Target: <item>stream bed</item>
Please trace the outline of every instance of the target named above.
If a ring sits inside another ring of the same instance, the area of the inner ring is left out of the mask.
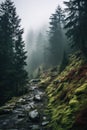
[[[15,104],[6,106],[6,108],[2,111],[4,112],[0,113],[0,130],[47,130],[47,128],[46,127],[49,122],[49,119],[44,111],[47,105],[47,98],[44,90],[43,90],[39,88],[37,87],[39,86],[33,85],[35,86],[30,86],[29,89],[29,93],[19,98]]]

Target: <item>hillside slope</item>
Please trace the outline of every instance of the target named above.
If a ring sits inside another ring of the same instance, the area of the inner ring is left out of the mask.
[[[48,126],[50,129],[51,130],[87,130],[87,65],[84,59],[81,55],[81,54],[76,53],[78,54],[70,56],[69,63],[63,72],[60,73],[62,74],[58,74],[56,70],[55,73],[51,71],[49,71],[43,74],[42,79],[43,79],[39,85],[42,86],[44,86],[46,89],[47,94],[49,99],[47,108],[47,112],[50,116],[50,122]]]

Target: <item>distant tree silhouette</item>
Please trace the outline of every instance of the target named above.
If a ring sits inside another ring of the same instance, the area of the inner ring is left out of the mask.
[[[51,61],[49,61],[52,65],[56,65],[60,62],[58,61],[61,61],[62,56],[63,52],[63,50],[62,35],[63,37],[62,32],[63,34],[62,30],[63,32],[63,21],[64,17],[63,12],[60,6],[58,6],[54,14],[51,15],[49,25],[50,23],[49,32],[49,39],[50,49],[49,47],[50,51],[50,55],[49,60]]]

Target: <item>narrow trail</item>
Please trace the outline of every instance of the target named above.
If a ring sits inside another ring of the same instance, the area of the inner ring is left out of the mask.
[[[39,86],[33,85],[35,86],[30,86],[29,89],[29,94],[27,94],[20,98],[18,100],[15,104],[14,106],[7,106],[7,108],[5,108],[3,113],[1,114],[0,115],[0,130],[47,130],[47,128],[45,127],[49,122],[49,120],[44,111],[47,105],[47,100],[45,92],[41,89],[37,87]],[[10,108],[13,107],[13,109],[12,110],[8,109]]]

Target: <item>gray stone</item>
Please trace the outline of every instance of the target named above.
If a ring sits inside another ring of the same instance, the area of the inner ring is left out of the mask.
[[[25,101],[25,99],[21,98],[16,102],[19,103],[24,103]]]
[[[44,126],[48,124],[50,122],[48,121],[44,121],[43,123],[42,121],[42,126]]]
[[[29,104],[32,109],[36,108],[35,107],[35,106],[34,102],[30,102]]]
[[[39,130],[39,125],[33,125],[32,128],[32,130]]]
[[[25,105],[21,107],[25,108],[24,109],[24,111],[28,111],[26,112],[30,111],[31,107],[30,105]]]
[[[20,114],[19,113],[18,118],[24,118],[25,116],[25,114]]]
[[[34,121],[37,121],[40,117],[39,112],[36,110],[32,110],[34,111],[29,112],[29,118]]]
[[[44,116],[43,119],[44,120],[48,119]]]
[[[39,95],[35,95],[34,98],[35,101],[41,101],[41,96]]]

